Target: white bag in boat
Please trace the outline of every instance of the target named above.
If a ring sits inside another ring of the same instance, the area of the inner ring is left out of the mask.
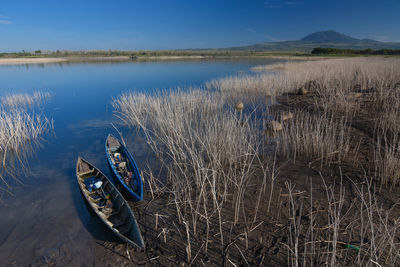
[[[94,189],[98,190],[96,189],[99,189],[102,185],[102,181],[96,181],[98,182],[94,183],[94,187],[93,185]]]

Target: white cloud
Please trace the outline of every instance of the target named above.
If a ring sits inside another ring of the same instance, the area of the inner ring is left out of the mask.
[[[383,35],[377,35],[379,36],[375,36],[371,39],[376,39],[374,40],[385,42],[390,41],[390,37]]]
[[[296,6],[304,4],[304,2],[302,1],[286,1],[274,0],[264,1],[264,7],[267,8],[282,8],[286,6]]]
[[[276,42],[280,42],[284,40],[275,37],[268,34],[265,34],[265,37],[269,39],[271,41]]]
[[[0,24],[6,25],[8,24],[12,24],[12,20],[11,22],[10,17],[6,16],[0,14]]]
[[[278,1],[274,0],[270,1],[265,1],[264,3],[264,7],[267,8],[282,8],[282,4]]]
[[[284,4],[290,6],[297,5],[301,5],[305,3],[301,1],[285,1]]]
[[[246,32],[247,31],[253,34],[257,34],[256,30],[253,28],[246,28]]]
[[[389,36],[383,35],[376,35],[369,38],[377,41],[386,42],[400,42],[400,41]]]
[[[6,25],[11,24],[12,24],[12,21],[4,19],[0,19],[0,24]]]

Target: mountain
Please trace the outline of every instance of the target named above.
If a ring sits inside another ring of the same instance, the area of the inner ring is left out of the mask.
[[[299,40],[293,41],[269,42],[260,43],[252,45],[239,47],[233,47],[229,49],[233,50],[254,51],[275,51],[308,52],[317,47],[351,49],[366,49],[368,48],[376,50],[381,49],[400,49],[400,43],[381,42],[370,39],[359,39],[331,30],[323,31],[312,33]]]
[[[321,43],[344,43],[353,44],[359,42],[360,40],[337,32],[332,30],[328,30],[330,31],[323,31],[312,33],[299,40],[304,42]]]

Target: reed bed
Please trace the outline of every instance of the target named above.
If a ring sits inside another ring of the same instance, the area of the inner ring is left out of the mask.
[[[376,191],[372,186],[369,178],[365,177],[366,183],[360,186],[352,181],[346,181],[351,183],[353,190],[353,197],[349,199],[344,180],[348,178],[341,177],[337,184],[328,185],[321,175],[326,196],[323,202],[312,194],[321,189],[313,188],[313,182],[310,178],[306,183],[311,187],[306,193],[300,196],[296,195],[295,185],[288,182],[286,184],[288,217],[289,216],[288,238],[285,246],[288,252],[288,262],[290,266],[355,266],[398,266],[400,262],[400,244],[398,240],[400,228],[400,219],[394,212],[397,207],[386,208],[377,200]]]
[[[335,95],[344,91],[365,90],[375,87],[380,94],[385,95],[384,90],[397,84],[399,79],[399,59],[395,58],[347,58],[345,59],[329,59],[313,61],[299,62],[288,62],[254,67],[260,72],[255,75],[240,75],[217,79],[212,80],[206,84],[206,88],[214,88],[224,92],[252,92],[256,94],[261,90],[265,93],[274,95],[292,91],[312,81],[313,89],[322,94]]]
[[[270,216],[278,217],[277,224],[287,229],[287,239],[283,244],[287,251],[287,264],[294,266],[323,264],[331,266],[354,264],[366,266],[397,266],[399,262],[399,219],[391,207],[386,211],[376,196],[375,181],[381,186],[396,186],[400,178],[400,141],[399,113],[400,63],[399,58],[349,58],[279,64],[257,69],[266,71],[253,74],[241,75],[212,80],[205,85],[207,90],[167,91],[154,95],[125,93],[112,101],[116,116],[126,125],[140,130],[166,171],[162,191],[169,194],[179,225],[181,241],[185,246],[188,265],[194,263],[197,255],[206,255],[211,250],[220,255],[222,264],[238,262],[249,265],[248,235]],[[354,134],[354,125],[361,122],[367,124],[366,137],[371,139],[368,149],[374,150],[373,171],[359,184],[341,176],[340,185],[322,183],[324,194],[314,200],[312,184],[307,197],[302,197],[293,184],[286,182],[283,189],[275,156],[309,162],[307,168],[314,168],[316,162],[320,166],[314,170],[320,171],[327,167],[346,165],[356,168],[363,167],[357,159],[360,140]],[[273,112],[267,106],[276,102],[290,109],[291,113]],[[287,204],[282,206],[277,190],[287,190]],[[151,189],[160,188],[150,170]],[[352,196],[345,192],[346,186],[352,187]],[[166,241],[168,230],[161,234]],[[287,206],[286,215],[280,213]],[[232,259],[233,249],[237,257]],[[256,262],[262,264],[264,257]],[[249,197],[253,202],[245,202]]]
[[[129,126],[139,127],[147,139],[148,143],[167,170],[167,178],[168,190],[173,197],[172,202],[175,207],[179,222],[186,228],[188,258],[190,258],[190,236],[192,235],[202,241],[205,253],[207,253],[210,241],[215,243],[215,236],[219,236],[216,241],[220,244],[219,249],[223,256],[228,238],[224,225],[229,222],[234,226],[248,214],[243,214],[244,197],[253,178],[255,173],[261,170],[264,185],[266,182],[267,164],[260,159],[260,152],[264,139],[259,128],[253,121],[231,107],[225,105],[224,99],[219,94],[198,90],[161,93],[155,96],[133,93],[127,93],[113,100],[112,104],[118,117]],[[229,210],[233,217],[225,217],[225,210]]]
[[[44,135],[53,131],[53,121],[49,119],[43,114],[30,114],[26,108],[32,106],[36,103],[41,104],[43,100],[49,97],[48,93],[37,92],[31,95],[27,94],[23,95],[9,96],[1,98],[0,115],[0,149],[1,167],[0,177],[1,181],[0,188],[4,191],[10,192],[9,190],[11,187],[9,178],[18,183],[22,183],[19,177],[22,171],[27,170],[27,159],[40,144],[40,140]]]
[[[305,157],[311,160],[320,162],[321,166],[333,163],[337,164],[341,163],[343,159],[348,157],[356,152],[351,153],[350,138],[350,130],[349,123],[344,119],[338,121],[329,114],[316,115],[301,111],[294,112],[294,118],[283,123],[283,130],[278,134],[277,148],[279,152],[288,157],[291,157],[295,160],[300,157]]]
[[[249,96],[271,96],[272,102],[279,96],[286,95],[290,97],[297,94],[309,95],[307,105],[299,108],[303,109],[302,114],[298,120],[293,122],[285,129],[284,133],[289,135],[285,144],[280,140],[281,153],[288,155],[288,151],[292,151],[292,156],[299,155],[310,157],[314,161],[316,154],[310,153],[311,147],[325,148],[327,140],[323,138],[317,138],[308,143],[309,148],[305,147],[305,138],[296,138],[294,131],[306,137],[308,130],[310,135],[315,134],[316,126],[322,131],[330,132],[330,142],[343,142],[348,143],[349,135],[348,129],[354,120],[358,120],[360,114],[371,113],[367,117],[372,124],[374,138],[373,142],[376,158],[377,179],[381,181],[382,185],[389,186],[397,184],[399,179],[400,168],[397,163],[400,158],[397,140],[400,132],[400,58],[369,57],[364,58],[329,59],[313,61],[280,63],[264,66],[258,66],[254,69],[260,71],[255,75],[241,75],[213,80],[207,83],[207,88],[216,90],[231,97],[233,102]],[[318,158],[329,159],[330,153],[341,154],[348,154],[348,145],[336,143],[337,150],[326,149]],[[340,135],[336,137],[332,131],[333,124],[320,127],[322,119],[327,116],[331,117],[330,121],[337,119],[341,126],[334,131]],[[306,123],[302,120],[308,116],[309,113],[310,118]],[[321,118],[315,126],[314,122],[317,117]]]
[[[24,108],[24,109],[39,105],[41,105],[47,100],[51,98],[51,94],[47,92],[45,92],[37,91],[32,94],[14,94],[5,96],[0,98],[0,106],[6,109],[17,109]]]
[[[222,93],[224,97],[230,99],[233,103],[239,99],[250,103],[260,99],[265,100],[268,102],[273,102],[276,97],[289,90],[292,90],[301,86],[307,81],[307,77],[303,77],[296,74],[283,76],[281,73],[276,72],[274,73],[265,73],[253,75],[249,74],[228,77],[224,78],[214,79],[206,83],[206,88],[210,90],[215,90]]]

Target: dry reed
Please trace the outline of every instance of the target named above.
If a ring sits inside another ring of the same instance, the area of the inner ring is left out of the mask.
[[[326,184],[323,177],[321,178],[325,185],[326,198],[324,202],[314,200],[311,180],[309,194],[305,194],[300,198],[294,196],[295,187],[287,182],[289,223],[288,232],[289,239],[285,245],[288,251],[288,262],[290,266],[318,266],[322,265],[331,266],[347,266],[351,265],[364,266],[398,266],[400,262],[400,245],[397,240],[400,229],[400,218],[392,216],[394,207],[387,210],[383,208],[381,203],[377,200],[374,189],[369,182],[363,185],[358,185],[351,181],[355,196],[349,199],[346,194],[343,177],[340,181],[338,186]]]
[[[186,232],[182,240],[186,247],[188,262],[194,260],[191,243],[194,239],[204,248],[206,255],[211,242],[215,245],[216,238],[223,261],[234,262],[229,256],[229,249],[236,247],[246,264],[246,257],[230,235],[240,221],[245,223],[247,229],[252,229],[256,221],[260,202],[268,203],[266,212],[270,211],[277,171],[274,162],[269,162],[263,153],[272,151],[267,147],[271,140],[278,143],[274,152],[294,159],[302,157],[322,165],[334,164],[339,165],[357,153],[351,134],[351,124],[364,108],[363,104],[366,99],[372,103],[382,121],[375,124],[374,146],[377,178],[382,185],[398,184],[399,162],[399,110],[400,60],[396,58],[352,58],[278,64],[263,69],[273,71],[215,79],[206,84],[207,91],[197,90],[165,92],[154,95],[126,93],[113,100],[115,115],[128,126],[138,127],[145,136],[148,143],[167,171],[165,190],[170,193],[179,223]],[[398,236],[399,218],[390,218],[390,211],[382,211],[370,182],[365,186],[353,185],[357,192],[352,204],[346,200],[343,183],[337,188],[325,184],[326,197],[325,216],[313,212],[321,207],[315,206],[311,189],[308,203],[296,200],[294,196],[295,186],[287,182],[289,215],[288,222],[288,263],[293,266],[326,264],[332,266],[344,263],[363,265],[382,264],[396,266],[399,262],[399,248],[394,236]],[[293,117],[282,122],[282,130],[271,139],[265,139],[264,133],[266,121],[273,119],[266,109],[266,104],[274,103],[278,96],[295,94],[302,89],[308,92],[311,108],[299,108],[293,111]],[[258,184],[257,199],[253,220],[248,221],[248,212],[245,208],[245,197],[252,183]],[[351,254],[354,247],[351,243],[353,236],[357,241],[358,252]],[[245,236],[243,246],[247,248],[247,231],[239,236]],[[261,171],[262,181],[253,180]],[[231,217],[224,217],[226,210],[230,210]],[[308,220],[304,221],[302,217],[308,211]],[[225,225],[231,225],[231,231],[227,232]],[[235,110],[239,103],[243,103],[239,109]]]
[[[30,114],[25,108],[32,106],[36,103],[41,104],[45,99],[49,97],[48,93],[37,92],[32,95],[12,95],[1,98],[0,115],[0,144],[1,170],[0,174],[1,184],[1,189],[6,190],[10,189],[10,184],[7,177],[10,177],[18,183],[22,183],[19,177],[22,171],[27,170],[27,157],[32,154],[36,147],[40,146],[40,139],[43,135],[53,131],[53,121],[49,119],[43,114]]]
[[[357,120],[361,111],[376,115],[369,118],[375,125],[375,134],[374,139],[377,179],[381,181],[382,185],[392,186],[398,183],[399,179],[400,167],[398,163],[400,159],[398,138],[400,131],[400,58],[369,57],[369,58],[352,58],[330,59],[313,61],[280,63],[264,66],[257,66],[256,69],[265,71],[252,75],[239,75],[213,80],[207,83],[206,87],[220,92],[233,102],[245,98],[249,99],[253,98],[264,99],[273,103],[274,99],[283,94],[295,94],[299,91],[311,92],[311,98],[312,113],[304,107],[301,115],[292,122],[286,124],[285,132],[288,136],[280,141],[280,147],[284,150],[279,152],[285,154],[292,153],[291,157],[302,154],[312,160],[317,158],[330,159],[332,153],[340,157],[349,153],[348,143],[350,138],[348,128],[354,119]],[[315,131],[324,134],[324,138],[315,138]],[[329,143],[332,149],[324,149]],[[319,157],[314,151],[319,148]],[[296,139],[295,132],[300,135]]]
[[[350,154],[350,130],[349,123],[345,119],[337,121],[331,116],[327,114],[317,115],[301,111],[295,111],[293,119],[283,122],[283,130],[278,136],[278,151],[288,157],[295,159],[300,157],[309,159],[311,161],[317,161],[324,165],[332,163],[339,163]]]
[[[37,91],[32,94],[13,94],[5,96],[0,98],[0,106],[4,108],[9,109],[27,108],[42,104],[51,97],[50,93],[46,92]]]
[[[266,173],[268,169],[264,166],[260,167],[260,149],[264,141],[259,129],[252,120],[241,113],[237,113],[233,106],[227,106],[219,94],[197,90],[164,93],[152,96],[131,93],[125,94],[113,100],[112,104],[118,117],[129,126],[139,127],[147,138],[147,142],[161,161],[167,170],[167,182],[180,223],[184,224],[187,234],[187,243],[191,234],[203,240],[206,254],[208,247],[208,242],[217,234],[222,255],[226,244],[227,233],[222,229],[228,218],[224,218],[223,213],[224,209],[232,210],[233,214],[232,223],[237,224],[242,215],[242,209],[248,184],[255,171],[261,168]],[[198,224],[205,225],[205,236],[199,236]],[[191,248],[188,242],[187,249],[187,258],[191,258]]]

